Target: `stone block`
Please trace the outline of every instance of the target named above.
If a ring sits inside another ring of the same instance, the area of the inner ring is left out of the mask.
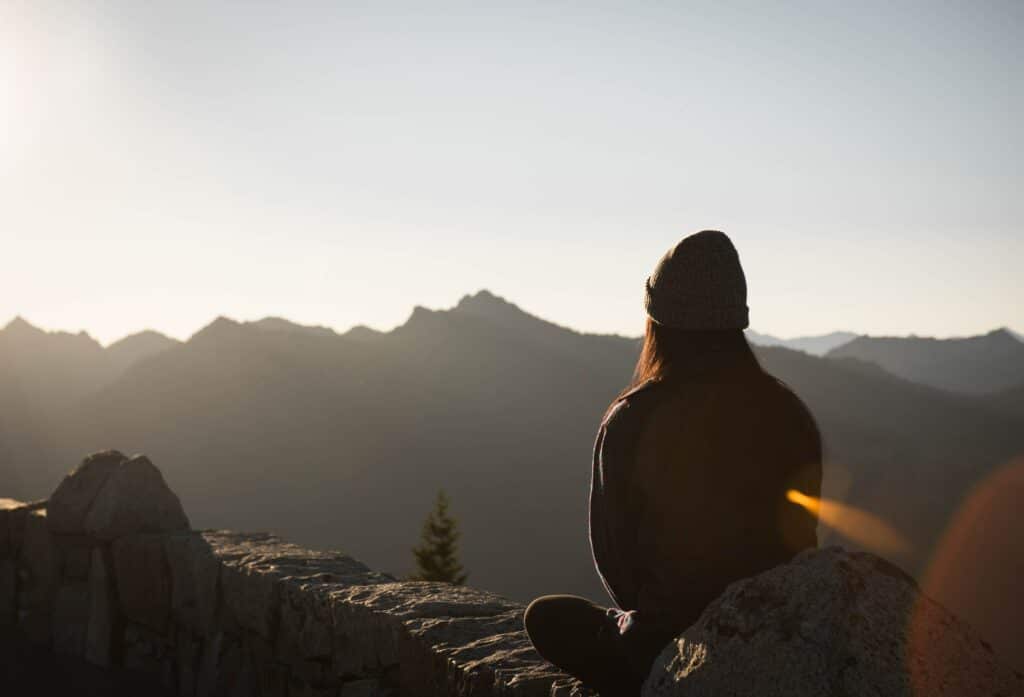
[[[20,505],[6,510],[1,513],[7,520],[8,544],[8,551],[7,556],[11,558],[18,558],[24,541],[24,532],[27,520],[33,509],[26,505]]]
[[[89,538],[82,536],[54,535],[53,539],[56,550],[60,578],[64,581],[87,581],[89,574],[89,565],[93,543]]]
[[[201,635],[212,633],[217,618],[218,586],[221,565],[209,543],[198,533],[168,534],[164,539],[164,549],[171,576],[171,605],[173,618]]]
[[[87,513],[84,522],[84,532],[97,540],[112,540],[131,534],[181,531],[189,529],[189,522],[176,495],[169,489],[160,472],[145,456],[136,456],[119,464],[102,485]]]
[[[90,611],[86,637],[85,657],[88,662],[101,667],[110,666],[114,653],[114,645],[117,634],[118,618],[116,611],[116,600],[112,583],[111,562],[108,554],[100,548],[94,548],[91,552],[89,586]]]
[[[332,653],[333,620],[331,608],[330,593],[333,585],[313,579],[299,579],[287,578],[281,582],[281,613],[277,641],[277,654],[288,662],[331,658]]]
[[[122,642],[123,650],[123,665],[128,670],[146,673],[155,677],[163,675],[165,659],[171,654],[169,645],[165,637],[147,627],[129,621],[124,625]]]
[[[223,564],[220,577],[225,605],[239,625],[245,629],[255,632],[268,641],[273,639],[279,611],[279,574],[273,570],[249,563],[244,560]]]
[[[111,475],[127,458],[118,451],[111,450],[93,454],[85,458],[79,466],[65,476],[51,496],[48,504],[50,528],[54,533],[76,535],[83,534],[85,530],[84,521],[89,510],[100,491]]]
[[[14,515],[14,511],[22,507],[22,502],[11,499],[0,499],[0,560],[10,558],[14,556],[14,552],[13,543],[11,537],[11,519]]]
[[[14,625],[16,621],[17,583],[17,571],[15,561],[11,559],[0,559],[0,630]]]
[[[387,690],[378,679],[361,679],[344,683],[339,690],[339,697],[381,697],[387,693]]]
[[[196,697],[211,697],[215,695],[219,680],[221,661],[221,656],[225,642],[225,636],[223,632],[217,631],[205,637],[202,643],[200,654],[199,667],[196,685]]]
[[[141,534],[122,537],[114,542],[111,549],[113,558],[119,607],[127,618],[162,634],[167,630],[170,610],[171,580],[164,553],[163,538],[158,535]]]
[[[287,697],[338,697],[339,691],[338,687],[312,685],[298,680],[293,676],[288,686]]]
[[[177,694],[181,697],[195,697],[196,693],[200,663],[202,642],[199,638],[193,635],[188,627],[178,626],[175,633],[174,649],[177,674]]]
[[[85,650],[91,602],[88,582],[80,582],[61,586],[56,592],[53,612],[52,633],[52,645],[55,653],[76,656],[84,656]]]
[[[51,626],[54,597],[57,588],[58,578],[57,556],[47,524],[45,510],[34,510],[25,517],[23,540],[20,553],[24,574],[19,580],[18,586],[19,624],[30,642],[40,645],[49,644],[51,637]]]

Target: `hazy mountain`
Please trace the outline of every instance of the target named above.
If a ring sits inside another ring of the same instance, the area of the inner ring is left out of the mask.
[[[152,330],[146,330],[128,336],[107,346],[105,352],[107,359],[110,363],[112,372],[116,373],[121,372],[140,360],[150,357],[179,344],[180,342]]]
[[[332,329],[320,326],[310,326],[297,324],[279,317],[267,317],[251,323],[261,330],[270,331],[297,332],[322,335],[332,335],[337,334]]]
[[[894,375],[937,388],[969,394],[980,394],[1004,390],[1024,383],[1024,344],[1004,328],[982,335],[965,338],[941,339],[914,337],[876,337],[862,336],[829,352],[828,358],[850,357],[875,363]]]
[[[476,293],[449,310],[415,309],[405,324],[389,332],[268,331],[257,324],[219,318],[184,342],[152,355],[43,422],[9,421],[5,433],[24,431],[16,453],[0,448],[0,466],[20,478],[19,497],[47,496],[63,473],[89,451],[112,447],[150,454],[180,496],[195,525],[275,531],[299,543],[343,548],[374,567],[401,574],[412,570],[412,548],[438,488],[446,488],[463,529],[462,555],[472,583],[522,599],[545,592],[568,592],[604,598],[590,558],[586,521],[591,452],[598,421],[609,401],[627,382],[640,345],[636,338],[584,334],[538,319],[488,292]],[[984,401],[910,383],[858,359],[825,359],[779,347],[758,348],[763,365],[795,388],[819,419],[827,446],[825,493],[876,513],[908,537],[912,545],[894,560],[915,572],[922,570],[951,515],[971,486],[1024,449],[1024,421]],[[12,406],[25,397],[4,391],[0,414],[22,413]],[[35,389],[26,379],[21,392]]]
[[[987,404],[997,409],[1006,413],[1024,418],[1024,383],[1015,387],[985,396]]]
[[[857,335],[851,332],[839,331],[821,335],[783,339],[767,334],[762,334],[752,330],[747,330],[746,334],[749,341],[754,344],[761,346],[780,346],[801,351],[818,356],[824,355],[829,351],[854,339]]]

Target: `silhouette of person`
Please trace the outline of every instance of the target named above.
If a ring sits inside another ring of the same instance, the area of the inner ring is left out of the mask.
[[[611,403],[600,425],[594,448],[589,507],[589,536],[595,567],[614,605],[608,609],[576,595],[545,595],[534,600],[526,610],[523,623],[534,646],[542,656],[605,697],[637,696],[659,652],[733,582],[786,562],[803,549],[816,547],[816,516],[786,499],[789,488],[820,497],[822,444],[814,419],[799,398],[786,386],[763,370],[742,333],[748,325],[745,278],[736,250],[724,232],[706,230],[684,238],[664,255],[645,284],[646,332],[631,384]]]

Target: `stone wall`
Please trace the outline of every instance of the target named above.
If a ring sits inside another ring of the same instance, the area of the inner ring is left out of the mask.
[[[568,695],[581,692],[579,685],[539,658],[522,630],[522,606],[490,593],[439,583],[401,581],[370,569],[344,553],[307,550],[269,535],[214,531],[192,531],[178,501],[151,462],[110,452],[93,455],[63,481],[48,501],[29,505],[0,499],[0,632],[13,632],[60,655],[80,657],[95,665],[148,673],[170,693],[188,697],[229,695],[369,697],[375,695]]]

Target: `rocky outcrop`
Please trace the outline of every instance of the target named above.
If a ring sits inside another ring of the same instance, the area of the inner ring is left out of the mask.
[[[734,584],[705,610],[701,617],[660,655],[644,687],[643,697],[691,697],[744,695],[800,697],[882,695],[900,697],[1024,695],[1024,676],[1000,664],[989,645],[953,615],[921,593],[913,579],[891,564],[868,553],[852,553],[834,547],[802,553],[791,563]]]
[[[23,504],[0,498],[0,637],[16,633],[27,641],[117,672],[151,676],[156,690],[185,697],[244,696],[401,697],[581,697],[587,690],[540,658],[522,630],[523,606],[488,592],[438,583],[401,581],[370,569],[344,553],[307,550],[267,534],[190,530],[180,503],[151,462],[112,451],[89,457],[63,481],[47,503]],[[789,564],[731,585],[656,661],[642,697],[881,695],[1002,695],[1024,695],[1024,677],[1000,665],[989,646],[958,619],[921,594],[913,580],[891,564],[871,555],[833,548],[806,552]]]
[[[111,450],[89,456],[57,486],[47,505],[51,530],[58,535],[84,535],[96,539],[111,541],[129,534],[144,532],[157,533],[189,529],[189,523],[178,498],[168,487],[158,469],[144,456],[126,457],[118,451]]]
[[[522,630],[522,606],[493,594],[439,583],[404,582],[370,569],[344,553],[307,550],[267,534],[191,530],[176,496],[168,489],[158,470],[144,457],[129,458],[113,450],[91,456],[63,480],[45,507],[3,501],[0,507],[0,628],[13,626],[27,640],[102,667],[148,674],[166,691],[183,697],[309,695],[340,697],[467,695],[541,696],[578,694],[580,686],[539,658]]]

